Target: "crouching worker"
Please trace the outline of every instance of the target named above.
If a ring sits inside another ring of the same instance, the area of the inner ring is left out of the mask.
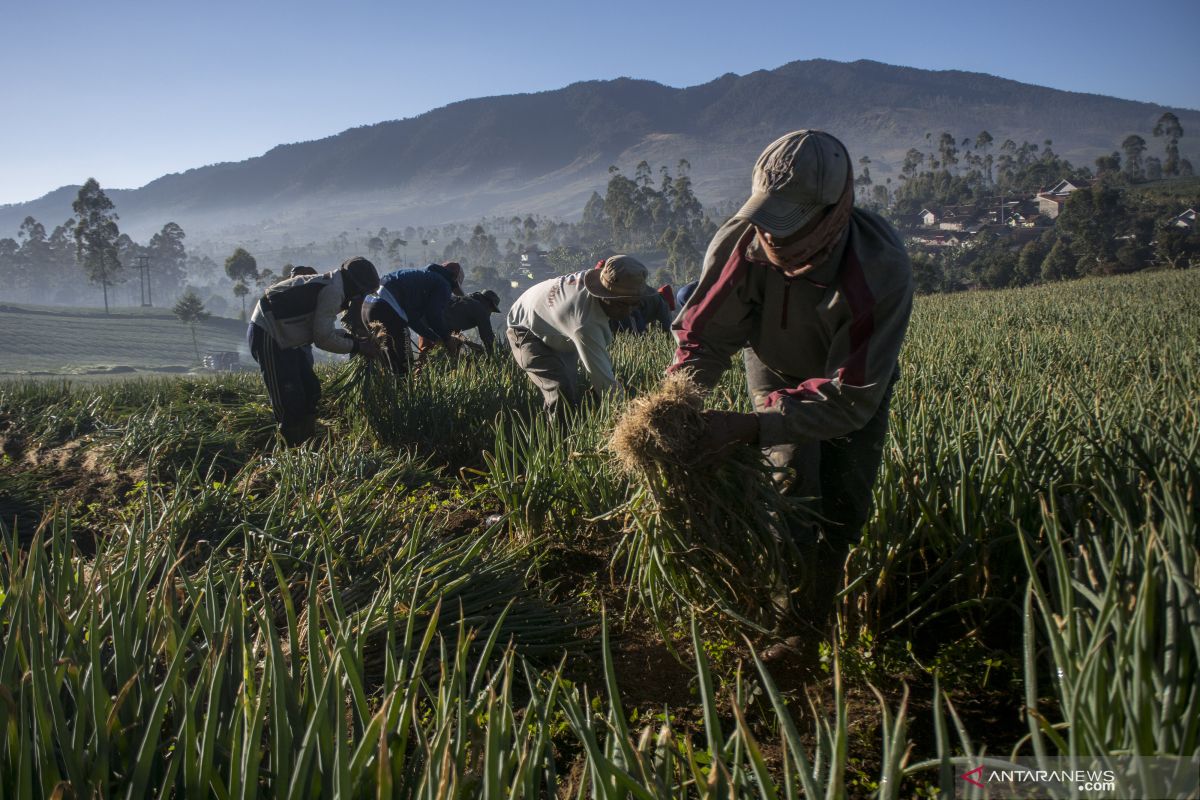
[[[655,291],[646,284],[647,270],[638,260],[626,255],[615,255],[603,262],[599,267],[544,281],[531,287],[522,294],[508,312],[506,334],[516,361],[542,393],[546,409],[555,416],[563,405],[576,406],[581,398],[577,365],[581,362],[593,389],[599,394],[619,390],[608,351],[613,339],[608,320],[626,318],[643,298]]]
[[[741,209],[718,230],[706,253],[701,280],[672,325],[679,348],[668,371],[689,370],[703,387],[713,388],[737,351],[742,350],[754,414],[709,410],[704,450],[718,454],[736,441],[763,447],[771,463],[792,476],[784,490],[798,497],[816,498],[816,510],[826,521],[819,530],[796,531],[814,562],[818,580],[808,599],[828,610],[847,552],[870,515],[873,485],[881,461],[893,382],[912,304],[913,284],[910,263],[898,234],[879,215],[853,207],[853,178],[849,156],[841,141],[820,131],[798,131],[778,139],[761,154],[753,171],[753,193]]]
[[[358,353],[372,358],[379,353],[372,340],[355,338],[338,325],[338,315],[353,301],[377,289],[379,281],[375,266],[363,257],[347,259],[338,269],[325,273],[292,277],[270,286],[255,306],[248,329],[248,340],[251,354],[260,367],[280,432],[288,446],[298,445],[314,435],[320,390],[308,346],[313,345],[332,353]]]
[[[461,295],[462,268],[456,261],[443,264],[429,264],[423,269],[401,269],[385,274],[379,284],[378,291],[366,298],[362,306],[361,322],[366,329],[376,322],[383,326],[387,335],[387,344],[383,352],[390,367],[396,374],[407,374],[412,367],[411,330],[435,344],[442,343],[452,355],[457,353],[457,343],[453,340],[445,316],[452,295]]]
[[[645,333],[656,327],[664,332],[669,331],[672,321],[671,309],[673,308],[674,301],[668,287],[663,287],[642,299],[634,319],[640,318],[640,324],[636,332],[640,334]],[[671,303],[667,302],[667,297],[671,297]],[[668,289],[664,296],[663,288]]]
[[[445,318],[446,324],[458,345],[491,357],[494,353],[495,335],[490,318],[492,314],[500,313],[500,297],[495,291],[487,290],[481,292],[472,292],[464,296],[452,298],[446,309]],[[418,340],[418,348],[422,356],[426,354],[437,344],[423,336]],[[462,338],[458,335],[473,329],[477,331],[480,343]]]

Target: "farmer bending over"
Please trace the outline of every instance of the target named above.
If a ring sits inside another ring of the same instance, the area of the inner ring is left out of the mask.
[[[282,279],[285,280],[291,278],[318,274],[316,269],[308,266],[298,265],[294,266],[286,265],[282,272]],[[313,347],[310,343],[302,348],[306,358],[310,365],[314,364],[315,360],[313,352]],[[343,312],[343,320],[345,313],[347,312]]]
[[[385,274],[381,280],[378,292],[367,297],[362,305],[361,324],[368,329],[373,321],[382,324],[388,336],[388,343],[384,351],[389,366],[397,374],[407,374],[411,365],[411,348],[409,328],[435,345],[442,342],[452,354],[457,354],[457,345],[444,316],[452,295],[461,295],[462,268],[456,261],[443,264],[431,263],[423,269],[401,269]]]
[[[608,320],[627,317],[643,298],[655,290],[646,285],[647,271],[644,265],[628,255],[614,255],[595,268],[547,280],[532,286],[521,295],[509,311],[507,334],[516,361],[542,393],[546,408],[552,415],[558,414],[561,405],[576,406],[580,399],[577,364],[581,362],[593,389],[600,393],[619,390],[608,351],[613,338]]]
[[[754,166],[752,196],[719,230],[707,249],[701,280],[672,325],[679,348],[668,371],[689,370],[703,387],[713,388],[736,351],[741,349],[755,413],[708,411],[704,451],[718,453],[737,441],[763,447],[773,466],[795,470],[783,489],[796,496],[817,498],[817,511],[828,520],[821,531],[802,532],[810,541],[798,542],[814,557],[816,574],[830,576],[813,590],[812,600],[828,602],[842,573],[844,557],[870,515],[871,491],[881,459],[893,382],[912,304],[913,284],[909,260],[897,232],[877,214],[853,207],[853,175],[845,145],[825,132],[805,130],[784,135],[766,148]]]
[[[610,328],[615,332],[628,332],[638,335],[645,334],[655,327],[664,332],[669,331],[672,319],[671,310],[674,304],[673,296],[669,304],[663,294],[661,288],[653,293],[643,297],[628,317],[610,322]]]
[[[445,313],[445,321],[453,336],[460,345],[490,356],[494,354],[495,335],[490,319],[491,315],[500,312],[500,298],[495,291],[488,290],[481,292],[473,292],[465,296],[452,298]],[[421,336],[417,347],[423,356],[436,344]],[[481,344],[459,337],[460,332],[475,329],[479,336]]]
[[[351,302],[374,290],[379,283],[376,267],[364,257],[347,259],[338,269],[322,274],[300,275],[280,281],[267,289],[254,307],[247,334],[251,354],[260,367],[280,432],[289,446],[298,445],[312,436],[315,431],[320,385],[313,368],[310,345],[335,353],[359,353],[372,358],[379,352],[372,341],[356,338],[337,325],[337,317]]]
[[[669,286],[662,286],[652,294],[643,299],[638,308],[638,314],[641,318],[642,324],[637,333],[644,333],[656,327],[664,332],[670,331],[674,307],[674,298]]]

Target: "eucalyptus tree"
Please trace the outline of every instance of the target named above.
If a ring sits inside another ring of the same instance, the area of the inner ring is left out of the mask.
[[[1153,130],[1153,134],[1156,138],[1161,137],[1165,138],[1165,157],[1163,161],[1163,173],[1167,178],[1180,175],[1180,160],[1178,142],[1184,133],[1181,123],[1176,115],[1169,111],[1163,113],[1157,122]]]
[[[993,158],[990,152],[994,139],[988,131],[984,130],[979,133],[975,140],[974,146],[976,150],[982,154],[982,162],[986,179],[988,184],[992,184],[992,172]]]
[[[165,224],[162,229],[151,237],[148,246],[153,272],[160,280],[163,289],[176,290],[181,288],[187,276],[186,270],[187,254],[184,244],[186,235],[181,226],[172,221]]]
[[[113,204],[94,178],[89,178],[80,189],[72,207],[75,214],[74,236],[76,247],[75,253],[76,261],[83,270],[89,281],[100,285],[103,293],[105,312],[109,314],[108,288],[120,282],[123,267],[118,257],[117,242],[120,233]]]
[[[194,290],[188,289],[180,298],[173,308],[173,313],[183,323],[188,324],[191,330],[197,362],[201,361],[195,329],[195,325],[208,319],[210,315],[205,309],[203,303]]]
[[[1142,157],[1146,149],[1146,142],[1142,137],[1136,134],[1130,134],[1123,141],[1121,146],[1125,156],[1125,174],[1131,180],[1140,180],[1144,175]]]

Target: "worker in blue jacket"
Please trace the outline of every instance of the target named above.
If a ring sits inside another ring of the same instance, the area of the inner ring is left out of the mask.
[[[388,336],[388,343],[383,351],[391,370],[399,374],[407,373],[412,363],[410,329],[434,344],[441,343],[454,353],[458,348],[444,316],[452,295],[461,295],[462,267],[456,261],[443,264],[431,263],[423,269],[401,269],[385,274],[380,280],[380,290],[366,298],[362,306],[361,317],[363,325],[369,328],[374,321],[382,324]]]
[[[676,308],[681,309],[686,305],[692,294],[693,294],[701,281],[695,280],[683,285],[675,294]]]

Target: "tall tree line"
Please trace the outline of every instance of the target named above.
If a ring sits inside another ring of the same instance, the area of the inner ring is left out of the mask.
[[[108,309],[112,290],[127,281],[140,279],[137,269],[141,258],[147,259],[152,292],[160,296],[162,305],[169,305],[184,288],[189,257],[184,245],[186,234],[178,224],[169,221],[143,245],[119,230],[118,217],[111,201],[95,179],[89,179],[81,188],[72,206],[75,215],[57,225],[48,233],[44,224],[30,215],[24,219],[15,238],[0,238],[0,285],[5,297],[36,303],[57,304],[71,303],[90,304],[99,299]]]

